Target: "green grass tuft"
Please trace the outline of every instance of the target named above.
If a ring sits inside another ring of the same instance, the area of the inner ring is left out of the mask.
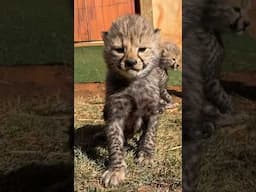
[[[93,47],[79,47],[75,48],[74,55],[75,60],[74,61],[74,68],[75,72],[74,76],[74,80],[76,83],[87,82],[104,82],[105,80],[106,66],[103,59],[103,47],[101,46],[97,46]]]

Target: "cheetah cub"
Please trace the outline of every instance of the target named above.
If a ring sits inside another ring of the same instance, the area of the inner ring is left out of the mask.
[[[162,42],[160,46],[162,51],[161,52],[161,56],[159,65],[160,91],[161,102],[160,105],[161,106],[159,112],[161,113],[163,112],[165,108],[171,108],[175,107],[175,103],[173,103],[172,96],[168,93],[167,88],[167,84],[169,79],[168,70],[171,69],[176,70],[179,68],[180,64],[181,56],[181,52],[177,45],[169,42]]]
[[[102,33],[104,44],[104,59],[107,65],[106,86],[106,94],[103,114],[106,125],[105,130],[109,155],[109,164],[108,169],[102,174],[102,181],[105,186],[114,186],[124,181],[127,167],[124,158],[124,145],[128,139],[133,137],[135,132],[140,132],[141,136],[139,142],[137,157],[137,162],[142,165],[152,163],[155,149],[155,138],[159,114],[154,112],[158,109],[160,100],[160,91],[158,73],[156,69],[159,66],[160,54],[159,44],[160,40],[160,33],[158,29],[155,30],[146,19],[138,15],[128,15],[120,17],[112,23],[110,30]],[[147,72],[143,77],[138,78],[139,74],[146,72]]]
[[[166,107],[167,108],[172,108],[176,106],[173,102],[172,97],[168,92],[167,89],[167,84],[169,79],[168,70],[171,69],[176,70],[179,68],[180,64],[181,56],[181,52],[177,45],[173,43],[167,42],[163,42],[161,43],[160,44],[160,55],[159,66],[154,69],[158,72],[156,74],[160,81],[159,80],[160,95],[161,99],[159,105],[159,110],[156,112],[163,113]],[[138,78],[141,78],[146,76],[150,70],[150,68],[148,72],[148,70],[144,70],[138,73]]]

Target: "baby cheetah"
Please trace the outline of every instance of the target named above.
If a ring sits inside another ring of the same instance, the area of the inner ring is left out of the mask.
[[[168,92],[166,88],[167,88],[167,84],[169,79],[168,74],[168,70],[171,69],[176,70],[179,68],[180,64],[181,56],[181,52],[177,45],[169,42],[163,42],[161,43],[160,44],[160,55],[159,66],[154,69],[158,72],[156,72],[156,76],[160,81],[159,80],[160,95],[161,99],[159,105],[159,110],[156,112],[163,113],[166,107],[167,108],[172,108],[176,106],[173,102],[171,96]],[[137,76],[139,78],[145,77],[151,70],[152,69],[147,69],[149,70],[144,70],[139,72]]]
[[[104,47],[104,58],[107,65],[106,88],[106,93],[104,111],[104,119],[106,123],[105,133],[107,138],[109,155],[109,165],[107,171],[104,172],[102,179],[105,186],[114,186],[119,184],[125,179],[126,169],[126,164],[124,160],[124,145],[128,138],[132,138],[135,132],[140,131],[141,135],[138,148],[137,159],[138,163],[144,165],[152,162],[155,148],[155,137],[158,121],[159,114],[155,112],[159,109],[160,95],[160,89],[159,84],[160,80],[156,68],[159,67],[160,55],[160,50],[159,46],[160,38],[160,33],[158,29],[154,29],[143,16],[135,15],[126,15],[118,18],[112,25],[109,31],[103,33]],[[138,77],[146,71],[145,75]]]
[[[160,91],[160,95],[162,100],[160,101],[161,103],[160,112],[163,112],[164,108],[171,108],[175,107],[175,104],[173,103],[171,95],[168,92],[166,88],[167,88],[167,84],[169,79],[168,74],[168,70],[171,69],[177,70],[179,68],[180,64],[181,56],[181,52],[177,45],[169,42],[165,42],[161,43],[161,51],[162,49],[161,56],[159,65]]]

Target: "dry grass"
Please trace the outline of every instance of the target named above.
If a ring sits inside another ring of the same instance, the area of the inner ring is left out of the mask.
[[[142,167],[135,164],[134,159],[135,150],[133,149],[128,150],[126,157],[126,161],[128,165],[128,173],[125,182],[118,187],[105,189],[101,184],[100,179],[102,174],[106,167],[106,163],[108,158],[108,154],[105,148],[101,147],[97,147],[89,151],[83,151],[80,147],[75,148],[75,191],[79,192],[86,191],[90,192],[111,191],[121,192],[134,191],[181,191],[181,102],[179,99],[179,107],[175,112],[167,111],[161,116],[161,118],[157,135],[157,144],[155,162],[151,167]],[[102,128],[103,124],[102,116],[103,98],[95,96],[94,98],[80,97],[75,97],[75,126],[76,130],[83,129],[80,127],[95,127]],[[133,142],[130,144],[135,147]]]
[[[0,99],[0,103],[1,107],[0,112],[0,122],[1,126],[0,131],[0,142],[1,146],[0,151],[0,168],[1,172],[5,173],[27,165],[33,162],[46,163],[66,162],[71,160],[68,143],[69,137],[67,133],[69,127],[70,127],[72,115],[72,104],[70,106],[57,95],[53,96],[43,97],[35,97],[23,98],[19,97],[6,100]]]
[[[255,106],[255,102],[247,100],[244,98],[235,96],[233,100],[237,106],[242,103],[245,104],[244,108],[235,107],[238,113],[238,117],[247,116],[246,120],[242,117],[240,123],[239,121],[226,127],[220,128],[213,137],[205,141],[204,142],[204,150],[202,158],[202,162],[200,182],[198,192],[214,192],[218,191],[233,192],[255,192],[256,180],[256,171],[255,167],[256,159],[256,131],[255,127],[256,123],[256,115],[255,110],[248,111],[248,106]]]

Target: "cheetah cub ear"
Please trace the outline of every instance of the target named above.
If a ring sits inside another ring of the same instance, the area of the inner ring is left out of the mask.
[[[102,33],[101,31],[101,36],[104,42],[106,40],[108,33],[107,31],[103,31]]]
[[[159,28],[157,28],[155,29],[154,30],[155,35],[156,33],[160,33],[161,30]]]
[[[159,39],[160,41],[160,31],[162,31],[158,28],[157,28],[155,29],[154,30],[154,35],[157,40]]]
[[[169,52],[167,48],[165,46],[162,50],[162,55],[163,57],[167,57]]]

